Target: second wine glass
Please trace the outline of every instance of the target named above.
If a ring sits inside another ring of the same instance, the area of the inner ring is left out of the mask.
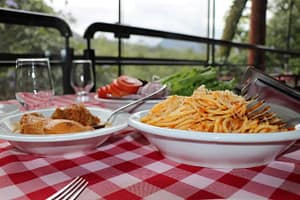
[[[93,87],[94,85],[94,74],[91,60],[73,60],[72,64],[71,73],[71,85],[75,92],[77,96],[76,99],[77,102],[84,102],[89,100],[89,98],[88,94]]]

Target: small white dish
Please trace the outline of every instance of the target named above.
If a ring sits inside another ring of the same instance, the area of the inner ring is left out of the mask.
[[[108,108],[114,110],[130,103],[134,101],[135,99],[132,100],[128,99],[119,99],[105,98],[101,98],[96,95],[95,96],[94,98],[106,108]],[[130,113],[151,109],[153,106],[161,101],[160,99],[148,99],[150,100],[146,100],[144,103],[138,104],[127,109],[126,111]]]
[[[47,135],[39,135],[27,134],[13,133],[12,130],[14,130],[16,124],[25,112],[14,115],[9,116],[1,120],[0,121],[0,139],[8,141],[13,146],[21,151],[28,153],[44,155],[55,155],[67,153],[71,152],[84,151],[90,150],[94,149],[105,142],[110,135],[127,127],[128,114],[121,114],[117,116],[113,122],[112,126],[95,130],[76,133],[59,134]],[[99,108],[92,108],[88,107],[91,113],[99,117],[101,121],[105,121],[112,111],[107,109]],[[31,111],[40,113],[46,116],[50,116],[56,108],[52,108],[50,109],[46,109]]]
[[[15,104],[0,104],[0,119],[1,119],[10,115],[17,113],[19,110],[19,106]]]
[[[172,129],[153,126],[141,122],[140,118],[148,113],[148,111],[141,111],[131,115],[128,122],[130,126],[135,128],[141,132],[161,153],[165,157],[178,162],[191,165],[213,168],[245,168],[265,165],[275,160],[277,156],[286,150],[300,138],[300,130],[264,134],[260,133],[256,134],[244,134],[232,133],[228,134],[220,133],[213,133],[190,131]]]

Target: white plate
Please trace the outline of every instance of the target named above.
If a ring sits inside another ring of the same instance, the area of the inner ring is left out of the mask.
[[[102,144],[110,135],[127,127],[128,114],[122,114],[118,115],[114,121],[112,126],[110,127],[83,132],[75,133],[60,134],[50,135],[36,135],[28,134],[12,133],[11,131],[24,113],[18,113],[20,114],[12,115],[1,120],[0,121],[0,139],[6,140],[10,142],[13,146],[20,150],[24,152],[35,154],[47,155],[54,154],[61,154],[70,152],[81,151],[85,151],[93,149]],[[91,112],[91,113],[99,117],[103,122],[107,118],[112,111],[107,109],[99,108],[88,108]],[[50,116],[53,112],[55,108],[47,109],[32,111],[33,112],[38,112],[43,114],[46,116]]]
[[[156,127],[140,122],[140,118],[145,115],[149,111],[142,111],[131,115],[128,121],[129,125],[141,131],[146,138],[167,158],[181,163],[212,168],[244,168],[265,165],[273,161],[279,154],[283,152],[293,144],[300,138],[300,130],[265,134],[236,134],[212,133],[180,130]]]
[[[16,113],[19,111],[19,106],[15,104],[0,104],[0,119]]]
[[[96,95],[95,94],[95,99],[99,102],[104,105],[104,107],[108,108],[113,110],[123,106],[130,103],[135,100],[121,99],[115,99],[101,98]],[[128,109],[127,108],[127,112],[133,113],[134,112],[151,109],[154,105],[160,102],[162,100],[154,99],[149,99],[151,100],[146,100],[145,102],[132,107]]]

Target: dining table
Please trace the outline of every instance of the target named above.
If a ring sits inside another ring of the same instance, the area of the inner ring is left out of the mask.
[[[295,200],[300,199],[300,143],[296,141],[294,145],[268,165],[249,168],[232,169],[210,168],[179,163],[166,158],[138,131],[131,127],[128,127],[111,135],[106,141],[95,149],[83,152],[79,151],[58,155],[35,155],[22,152],[12,146],[8,141],[0,140],[0,199],[45,199],[59,190],[77,176],[85,178],[88,182],[88,186],[80,195],[78,199],[87,200],[103,199],[108,200],[127,200],[145,199],[149,200],[212,199],[289,199]],[[69,105],[75,102],[76,96],[72,94],[53,97],[51,105],[56,107]],[[91,92],[89,101],[83,103],[87,106],[96,107],[105,107],[94,96]],[[17,100],[13,99],[0,102],[2,104],[18,104]]]

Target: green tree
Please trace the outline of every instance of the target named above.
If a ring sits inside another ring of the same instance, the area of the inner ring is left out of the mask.
[[[30,27],[21,25],[17,25],[1,23],[0,26],[1,39],[0,42],[0,53],[9,53],[22,54],[37,53],[47,55],[56,54],[60,54],[62,48],[64,48],[64,39],[57,30],[51,28],[35,27]],[[50,14],[57,15],[51,7],[47,5],[42,1],[38,0],[4,0],[0,1],[0,5],[2,8],[6,8],[24,10]],[[13,65],[9,66],[0,68],[0,90],[3,91],[0,98],[3,99],[14,98],[14,66]],[[54,73],[55,90],[57,94],[62,94],[62,72],[61,68],[56,67],[52,67],[53,75]]]
[[[268,22],[266,42],[268,46],[276,48],[296,51],[300,51],[300,21],[298,20],[300,17],[300,1],[290,0],[274,0],[270,3],[269,8],[272,16]],[[300,69],[299,64],[300,58],[285,57],[281,55],[275,54],[268,54],[268,65],[275,64],[282,67],[286,72],[290,72],[296,74],[300,73]],[[290,38],[289,35],[289,30],[290,32]]]
[[[299,51],[300,47],[300,21],[298,20],[300,17],[300,1],[294,0],[270,0],[268,3],[268,16],[266,31],[266,46],[279,49],[284,49],[288,50]],[[248,12],[245,12],[246,6],[245,7],[246,0],[242,1],[234,0],[232,6],[229,11],[227,16],[222,38],[229,41],[248,42],[248,31],[247,27],[249,26],[249,17]],[[268,73],[280,73],[285,70],[295,74],[300,73],[300,68],[298,64],[300,60],[300,58],[291,57],[273,53],[266,53],[266,60],[265,58],[266,69]],[[247,51],[235,50],[230,51],[229,48],[220,48],[219,54],[225,61],[229,61],[232,63],[246,63],[247,57]],[[288,40],[289,20],[291,20],[290,38]],[[289,49],[286,48],[289,46]]]
[[[0,52],[9,53],[39,53],[44,52],[49,53],[53,52],[58,53],[63,47],[64,41],[57,30],[49,28],[28,27],[19,25],[0,24],[1,39],[0,42]],[[54,10],[42,1],[32,0],[7,0],[5,1],[0,1],[0,6],[4,8],[8,8],[39,12],[51,14],[55,15]]]
[[[243,13],[245,7],[248,0],[234,0],[226,17],[225,22],[225,26],[223,30],[222,37],[220,37],[224,40],[231,41],[235,38],[238,28],[238,25]],[[224,59],[225,63],[226,62],[230,54],[230,47],[222,46],[221,46],[219,50],[219,56]]]

